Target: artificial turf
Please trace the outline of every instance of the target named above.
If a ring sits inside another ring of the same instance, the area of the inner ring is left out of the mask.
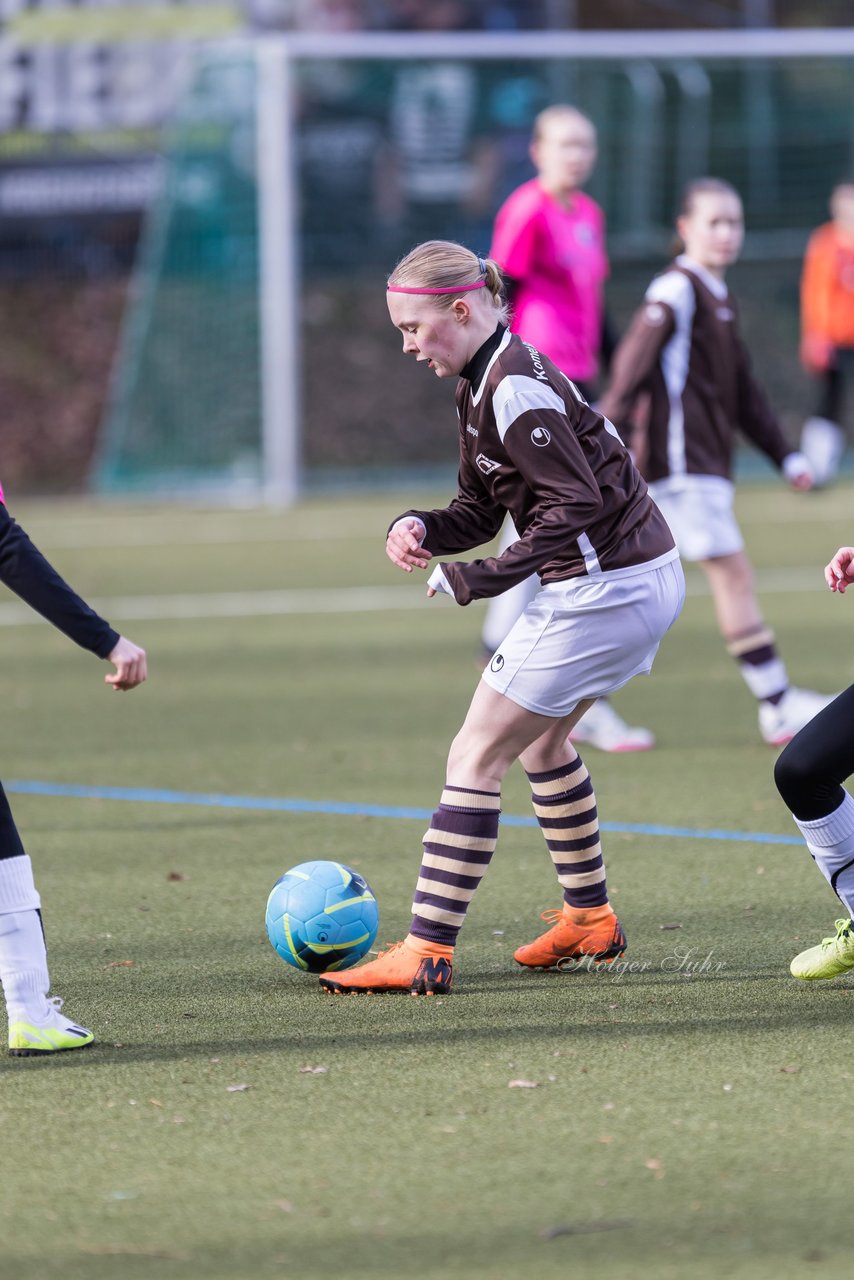
[[[599,801],[611,890],[631,943],[620,966],[574,975],[523,972],[511,957],[558,895],[539,831],[507,824],[461,939],[450,997],[332,998],[276,958],[263,931],[265,896],[288,865],[327,855],[358,866],[378,892],[382,942],[405,932],[424,819],[331,811],[333,804],[430,812],[441,788],[444,756],[475,682],[480,611],[432,602],[368,611],[174,619],[110,614],[151,656],[150,685],[125,698],[99,689],[100,666],[43,625],[17,626],[0,602],[0,686],[5,723],[4,780],[313,801],[314,812],[20,794],[10,796],[41,887],[55,989],[99,1038],[91,1049],[45,1060],[0,1061],[0,1132],[6,1157],[0,1206],[0,1274],[102,1278],[298,1277],[302,1280],[502,1280],[512,1277],[795,1277],[836,1273],[851,1253],[847,1108],[854,978],[802,985],[787,976],[790,956],[830,931],[840,908],[801,847],[771,780],[774,753],[758,741],[755,710],[714,630],[711,605],[694,573],[688,603],[649,680],[637,680],[618,700],[621,713],[657,732],[657,750],[635,758],[586,753]],[[308,503],[286,514],[33,503],[12,509],[74,584],[96,599],[379,587],[421,595],[423,583],[395,573],[381,551],[388,518],[423,498],[409,493]],[[850,535],[851,486],[800,498],[761,484],[741,495],[738,508],[762,584],[764,606],[796,683],[832,690],[853,679],[851,601],[821,593],[821,565]],[[504,814],[529,814],[525,783],[517,768],[504,787]]]

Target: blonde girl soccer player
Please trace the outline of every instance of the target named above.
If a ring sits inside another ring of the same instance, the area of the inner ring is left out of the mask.
[[[595,797],[587,770],[566,735],[592,701],[650,669],[661,639],[680,611],[684,595],[683,575],[672,536],[619,438],[548,358],[507,329],[499,268],[454,242],[432,241],[418,246],[397,265],[386,287],[390,319],[403,335],[403,351],[442,378],[457,378],[460,464],[458,494],[445,509],[406,512],[391,524],[385,549],[393,564],[409,573],[492,540],[509,512],[521,537],[498,557],[438,563],[428,577],[427,595],[450,594],[459,605],[495,595],[536,572],[543,586],[500,645],[483,674],[461,729],[450,748],[444,791],[426,834],[408,936],[360,969],[322,976],[320,986],[332,993],[408,992],[429,995],[450,989],[454,949],[467,909],[492,856],[497,840],[502,777],[517,758],[526,770],[537,815],[563,891],[563,906],[544,915],[552,927],[514,955],[522,966],[551,968],[566,960],[614,958],[625,950],[625,936],[607,897]]]
[[[703,178],[688,185],[676,226],[685,249],[649,287],[644,301],[614,356],[611,385],[601,401],[601,410],[628,439],[635,402],[644,393],[649,398],[645,473],[651,493],[672,528],[682,558],[699,562],[710,583],[720,632],[758,706],[760,736],[772,746],[783,745],[832,698],[791,686],[771,630],[764,623],[755,594],[752,570],[733,511],[733,454],[737,431],[743,432],[782,472],[794,490],[812,487],[811,471],[804,455],[790,447],[764,394],[751,374],[749,357],[738,330],[737,306],[725,282],[727,268],[738,259],[744,235],[742,203],[734,187],[716,178]]]
[[[496,215],[490,255],[501,266],[512,311],[511,328],[547,356],[573,380],[588,400],[593,398],[602,350],[613,346],[604,306],[604,284],[610,270],[605,245],[605,220],[600,206],[582,189],[592,173],[597,157],[597,134],[591,119],[569,104],[554,104],[536,115],[529,153],[537,175],[510,193]],[[605,751],[645,750],[655,745],[650,730],[626,724],[606,699],[595,703],[573,730],[573,741],[586,742]],[[539,579],[534,575],[489,602],[482,631],[483,651],[489,658],[512,625],[540,588]],[[499,549],[504,551],[518,535],[511,520],[507,520]]]
[[[62,1015],[62,999],[49,996],[50,983],[39,896],[34,880],[32,863],[23,846],[4,789],[0,783],[0,975],[8,1018],[8,1047],[11,1056],[37,1056],[86,1047],[94,1040],[93,1032]],[[9,514],[0,487],[0,581],[77,644],[113,664],[116,672],[105,675],[105,682],[116,690],[131,690],[146,679],[147,663],[145,651],[112,629],[109,624],[80,599],[48,563]]]

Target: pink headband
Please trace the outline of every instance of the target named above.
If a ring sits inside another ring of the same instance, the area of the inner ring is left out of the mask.
[[[457,294],[481,288],[486,287],[486,280],[480,280],[471,283],[450,287],[413,287],[402,285],[387,284],[387,292],[391,292],[421,295],[434,295]]]

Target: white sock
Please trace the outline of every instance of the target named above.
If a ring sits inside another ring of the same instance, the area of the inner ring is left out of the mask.
[[[739,669],[744,681],[755,698],[761,701],[788,689],[789,683],[785,663],[777,656],[769,661],[755,666],[745,662],[739,662]]]
[[[743,679],[756,699],[763,701],[787,690],[789,683],[785,666],[776,649],[774,632],[769,628],[761,624],[745,634],[726,640],[727,651],[737,662]],[[762,662],[756,663],[755,658],[761,654],[767,655]]]
[[[810,821],[794,820],[805,838],[808,849],[833,890],[843,903],[850,916],[854,917],[854,798],[846,792],[842,802],[832,813],[822,818]]]
[[[31,861],[27,855],[0,860],[0,976],[10,1022],[20,1019],[31,1021],[44,1020],[48,1014],[47,995],[50,985],[44,936],[38,911],[40,900],[34,884]]]
[[[25,854],[10,858],[0,859],[0,914],[25,910],[37,910],[41,905],[39,896],[34,883],[31,859]]]

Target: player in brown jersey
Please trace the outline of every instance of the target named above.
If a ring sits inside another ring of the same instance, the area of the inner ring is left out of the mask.
[[[431,994],[450,989],[455,942],[472,898],[492,856],[497,840],[502,778],[518,758],[531,783],[532,800],[565,897],[561,909],[543,914],[552,927],[514,955],[519,964],[540,968],[613,959],[625,950],[625,935],[608,901],[595,797],[587,770],[566,735],[592,701],[650,670],[659,642],[682,608],[684,581],[672,535],[614,429],[587,405],[574,386],[544,355],[507,330],[499,268],[457,244],[433,240],[417,247],[398,265],[387,284],[390,319],[403,335],[403,350],[443,378],[457,377],[460,463],[457,495],[445,509],[407,512],[391,524],[385,549],[392,562],[407,573],[426,568],[438,556],[452,556],[493,540],[509,512],[521,537],[499,556],[436,565],[428,579],[427,596],[450,593],[459,605],[498,594],[536,571],[543,587],[510,630],[481,677],[466,718],[450,749],[445,787],[427,832],[408,936],[359,969],[322,976],[320,985],[332,994],[392,991]]]
[[[755,593],[752,570],[733,511],[732,462],[737,430],[749,438],[781,471],[795,490],[809,489],[813,482],[807,459],[788,444],[767,399],[751,373],[749,357],[738,331],[736,304],[725,283],[726,269],[737,259],[743,239],[742,205],[737,192],[727,183],[707,177],[689,185],[676,226],[685,252],[649,285],[644,302],[614,356],[611,385],[601,401],[601,410],[629,440],[634,409],[642,397],[648,401],[644,472],[652,495],[670,524],[683,559],[699,562],[711,585],[720,632],[758,704],[760,734],[770,745],[783,745],[832,698],[791,686],[771,630],[764,623]]]

